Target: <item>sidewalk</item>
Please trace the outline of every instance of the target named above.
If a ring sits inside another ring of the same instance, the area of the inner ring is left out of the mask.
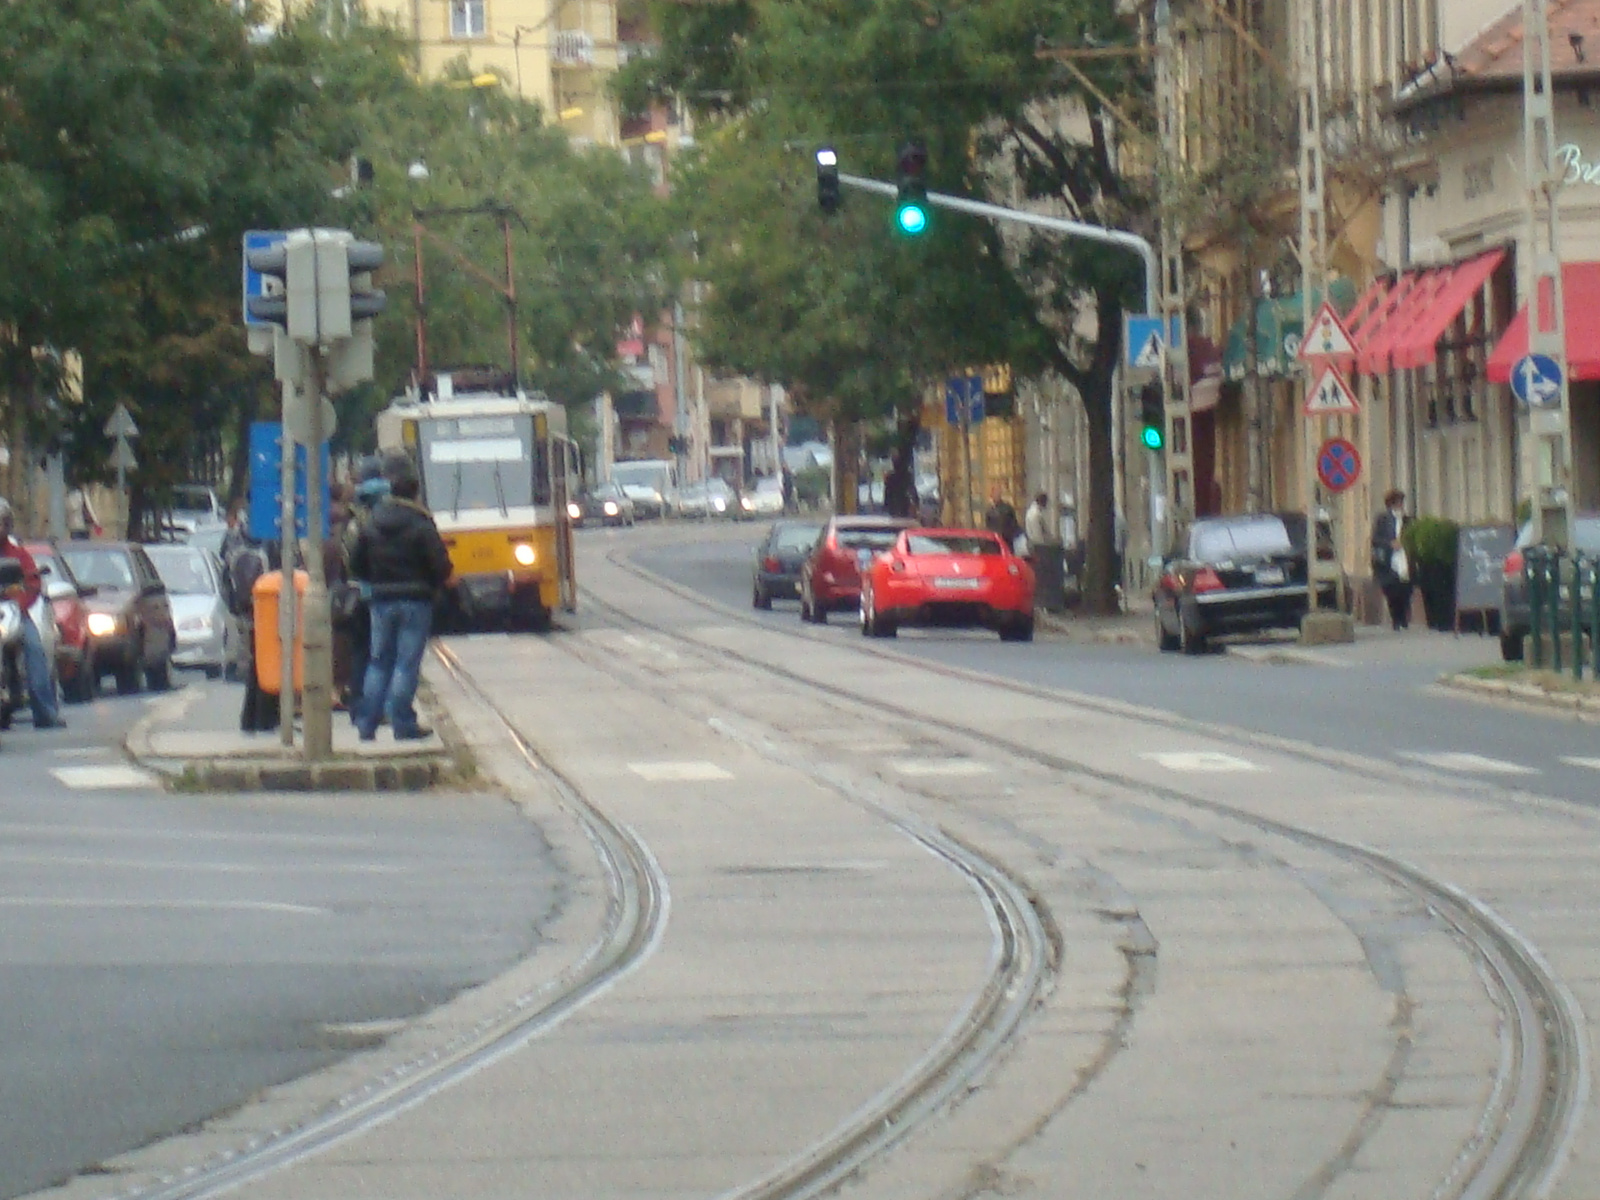
[[[311,765],[302,759],[302,734],[297,722],[295,748],[284,748],[277,731],[248,734],[238,728],[244,688],[239,684],[193,680],[160,701],[130,730],[124,746],[136,763],[165,777],[170,785],[183,790],[226,791],[422,790],[461,775],[456,758],[440,733],[449,734],[448,717],[433,710],[429,696],[419,693],[418,702],[435,733],[423,741],[396,743],[384,727],[375,742],[362,743],[346,713],[334,712],[332,760]]]

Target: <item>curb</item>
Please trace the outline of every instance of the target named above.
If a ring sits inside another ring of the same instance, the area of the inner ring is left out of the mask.
[[[1440,677],[1438,685],[1449,690],[1464,693],[1475,698],[1511,704],[1524,709],[1573,718],[1582,721],[1600,723],[1600,695],[1589,696],[1576,693],[1553,693],[1529,684],[1487,679],[1466,675],[1455,674]]]
[[[475,777],[472,753],[452,721],[426,686],[418,691],[418,701],[445,746],[444,752],[401,751],[385,756],[339,757],[327,762],[308,763],[285,752],[174,759],[156,755],[150,737],[155,726],[174,719],[174,711],[163,708],[148,714],[135,723],[124,739],[124,750],[134,763],[162,778],[169,790],[180,792],[334,792],[338,791],[419,792],[447,785],[462,786]]]
[[[1075,620],[1040,610],[1035,617],[1042,628],[1071,640],[1109,645],[1137,645],[1154,646],[1155,640],[1148,621],[1122,628],[1085,627]]]

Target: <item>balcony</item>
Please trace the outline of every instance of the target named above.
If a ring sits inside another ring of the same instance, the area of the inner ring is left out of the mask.
[[[552,62],[558,67],[581,69],[593,67],[595,63],[595,44],[593,36],[582,30],[559,30],[554,33],[551,49]]]

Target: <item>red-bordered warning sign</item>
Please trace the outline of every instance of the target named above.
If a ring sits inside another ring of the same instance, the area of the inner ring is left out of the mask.
[[[1308,393],[1303,408],[1304,415],[1312,417],[1360,413],[1360,405],[1355,393],[1339,371],[1333,365],[1323,367]]]
[[[1355,359],[1356,349],[1350,331],[1332,305],[1325,302],[1318,311],[1302,339],[1298,353],[1299,360],[1315,365],[1324,362],[1343,362]]]

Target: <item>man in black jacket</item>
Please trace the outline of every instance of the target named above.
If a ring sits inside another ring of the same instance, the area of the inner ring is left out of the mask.
[[[362,741],[374,740],[381,717],[387,712],[395,740],[426,739],[432,732],[419,724],[414,707],[422,658],[429,640],[434,600],[453,572],[448,551],[429,512],[417,501],[421,485],[414,463],[403,453],[392,454],[384,461],[384,474],[390,484],[390,497],[378,506],[357,538],[350,557],[351,573],[370,587],[370,656],[355,721]]]

